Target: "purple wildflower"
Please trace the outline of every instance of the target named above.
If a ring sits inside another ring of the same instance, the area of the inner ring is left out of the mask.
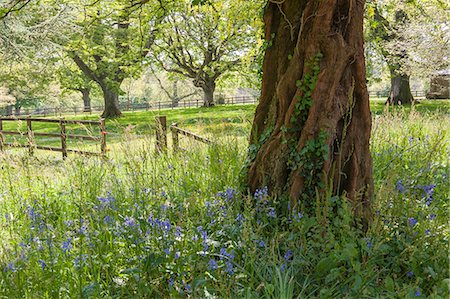
[[[268,209],[267,216],[272,218],[276,218],[277,217],[275,209],[273,207],[269,207]]]
[[[42,270],[44,270],[47,265],[45,262],[45,261],[39,259],[38,262],[40,265]]]
[[[402,180],[398,180],[396,184],[396,188],[400,193],[404,193],[406,189],[405,188],[403,185],[403,184]]]
[[[260,246],[258,247],[264,248],[266,245],[264,241],[262,240],[260,240],[258,244]]]
[[[414,275],[413,271],[408,271],[406,275],[408,277],[413,277]]]
[[[136,225],[135,220],[133,218],[126,216],[124,220],[124,226],[131,227],[137,226]]]
[[[65,240],[62,245],[62,248],[64,253],[69,252],[72,248],[72,243],[71,245],[72,238],[68,238],[66,242]]]
[[[208,269],[211,270],[216,270],[218,267],[218,265],[215,259],[210,259],[208,263]]]
[[[418,222],[418,220],[414,219],[416,218],[411,217],[409,219],[408,217],[408,222],[410,226],[410,227],[414,227]]]
[[[229,275],[233,275],[234,274],[233,265],[231,262],[227,261],[225,262],[226,266],[226,271]]]

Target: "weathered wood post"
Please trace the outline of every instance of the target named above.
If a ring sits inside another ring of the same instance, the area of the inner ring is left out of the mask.
[[[60,118],[60,126],[61,144],[62,154],[63,160],[67,158],[67,141],[66,128],[66,124],[64,118]]]
[[[166,116],[157,116],[159,117],[155,117],[156,123],[156,150],[159,154],[160,153],[167,150],[167,121]]]
[[[32,122],[29,116],[27,118],[27,130],[28,142],[29,154],[31,157],[34,153],[33,137],[32,126]]]
[[[177,127],[177,123],[173,123],[171,126],[172,140],[173,147],[173,151],[175,152],[179,151],[179,139]]]
[[[100,118],[99,123],[101,135],[101,155],[104,157],[106,157],[106,137],[107,133],[106,130],[105,119],[104,118]]]
[[[0,118],[0,151],[4,151],[3,150],[4,137],[2,132],[3,130],[3,121],[1,117]]]

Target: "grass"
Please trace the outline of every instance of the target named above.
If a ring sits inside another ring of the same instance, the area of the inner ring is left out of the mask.
[[[449,155],[450,119],[447,107],[419,106],[410,110],[401,108],[386,112],[374,113],[372,149],[375,181],[374,220],[366,234],[355,228],[349,206],[343,198],[324,198],[317,201],[327,203],[327,208],[319,205],[314,216],[299,211],[287,213],[285,205],[275,198],[268,197],[263,185],[258,193],[250,196],[240,190],[241,168],[246,157],[247,137],[254,106],[246,106],[164,111],[170,122],[178,122],[180,126],[214,138],[216,145],[211,147],[182,140],[187,152],[156,155],[152,138],[140,136],[150,129],[155,113],[143,112],[128,115],[107,127],[118,132],[132,121],[137,127],[114,141],[108,160],[71,156],[65,162],[45,154],[30,159],[23,151],[7,151],[0,158],[0,298],[174,298],[181,297],[204,298],[446,298],[449,292],[448,261]],[[192,121],[200,115],[201,121]]]

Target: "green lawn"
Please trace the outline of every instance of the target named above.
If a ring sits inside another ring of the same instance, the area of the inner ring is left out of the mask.
[[[123,141],[124,135],[132,134],[138,136],[154,134],[155,126],[155,117],[163,115],[167,117],[168,124],[177,123],[179,127],[210,137],[221,135],[248,137],[256,105],[219,105],[209,108],[167,109],[152,111],[124,112],[122,118],[107,120],[108,142],[109,144]],[[412,106],[396,107],[385,107],[385,99],[374,99],[370,101],[373,115],[379,115],[386,111],[393,112],[403,111],[408,113],[413,109],[421,114],[436,113],[448,114],[450,109],[450,100],[424,100]],[[4,122],[4,130],[24,132],[21,138],[17,136],[7,138],[8,142],[26,143],[26,122]],[[67,125],[68,134],[86,134],[98,137],[99,131],[97,127],[73,125]],[[45,133],[59,133],[59,124],[33,123],[33,131]],[[60,138],[36,137],[37,145],[60,146]],[[85,148],[95,147],[97,143],[68,139],[68,147]],[[66,119],[98,120],[98,115],[68,115]]]

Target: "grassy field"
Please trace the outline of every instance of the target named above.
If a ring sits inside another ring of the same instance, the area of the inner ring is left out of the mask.
[[[448,102],[433,102],[388,111],[378,102],[372,102],[373,128],[371,147],[374,165],[375,194],[374,201],[374,220],[367,232],[361,232],[353,223],[350,209],[344,198],[311,198],[318,203],[316,213],[308,215],[302,211],[286,211],[286,206],[276,198],[269,198],[263,185],[257,193],[249,195],[241,188],[242,166],[246,158],[247,140],[255,106],[220,106],[209,109],[194,109],[128,113],[122,118],[108,123],[112,149],[107,160],[71,156],[65,161],[43,152],[32,159],[23,150],[9,150],[0,155],[0,298],[294,298],[447,298],[449,293],[448,254],[449,235],[448,218],[450,188],[449,183],[450,119]],[[213,138],[216,144],[210,147],[182,140],[186,152],[157,155],[154,151],[154,141],[147,134],[153,132],[154,116],[167,115],[169,122],[177,122],[179,126]],[[35,126],[36,130],[46,131],[51,129]]]

